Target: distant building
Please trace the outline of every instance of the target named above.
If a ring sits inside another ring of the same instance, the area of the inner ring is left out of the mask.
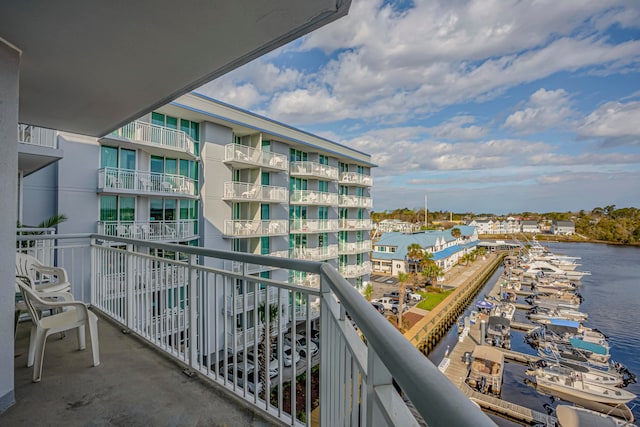
[[[552,234],[557,235],[571,235],[575,234],[575,225],[573,221],[553,221],[551,226],[551,230]]]
[[[467,223],[468,226],[476,227],[478,234],[494,234],[494,221],[490,219],[482,218],[478,219],[474,219]]]
[[[531,220],[525,220],[521,222],[521,231],[524,233],[540,233],[540,229],[539,224],[537,221]]]
[[[412,233],[419,231],[421,225],[413,223],[396,219],[385,219],[375,224],[375,229],[379,234],[391,232]]]
[[[452,229],[444,230],[431,230],[410,234],[405,234],[398,232],[384,233],[375,244],[371,259],[373,273],[384,273],[395,276],[399,273],[405,273],[409,271],[407,257],[408,247],[416,242],[425,251],[431,253],[436,264],[445,271],[456,265],[463,255],[472,251],[478,245],[478,235],[476,227],[470,226],[456,226],[461,232],[461,236],[456,238],[450,234]]]

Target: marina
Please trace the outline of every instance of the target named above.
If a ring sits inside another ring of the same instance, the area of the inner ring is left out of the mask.
[[[636,396],[633,390],[620,388],[635,383],[635,376],[619,362],[611,362],[612,375],[576,364],[570,364],[569,359],[561,359],[568,364],[540,364],[543,355],[526,349],[519,343],[511,350],[489,333],[492,316],[477,307],[487,302],[498,304],[505,292],[505,283],[511,284],[514,277],[509,275],[508,262],[507,267],[488,290],[482,299],[470,307],[476,320],[466,319],[458,323],[459,332],[458,340],[448,352],[449,345],[440,366],[441,371],[471,399],[489,413],[495,414],[514,423],[504,425],[558,425],[553,406],[555,400],[578,405],[578,410],[606,413],[601,417],[615,416],[614,420],[625,422],[633,421]],[[516,369],[526,375],[523,382],[541,396],[551,396],[551,404],[540,404],[542,410],[535,410],[532,406],[510,401],[513,393],[504,393],[505,386],[510,390],[514,387],[510,383],[500,384],[499,390],[503,393],[486,393],[488,381],[468,380],[474,349],[492,344],[503,354],[504,360],[524,367],[524,371]],[[526,318],[526,314],[532,307],[533,298],[539,298],[533,277],[529,277],[519,286],[513,286],[508,290],[518,295],[518,301],[514,303],[517,314],[509,325],[512,334],[522,335],[535,334],[541,327],[541,323],[533,323]],[[580,320],[573,319],[569,309],[556,310],[558,317],[581,325],[581,332],[553,338],[577,354],[592,354],[598,346],[605,346],[600,340],[603,335],[596,329],[583,327]],[[566,287],[549,298],[555,301],[573,298],[582,302],[582,296],[577,293],[578,286]],[[624,382],[614,385],[602,382],[614,382],[626,375]],[[594,356],[602,358],[604,350],[596,350]],[[600,365],[609,360],[607,346],[606,357]],[[557,321],[546,319],[548,323],[557,325]],[[523,297],[529,297],[532,301],[521,301]],[[581,417],[585,412],[578,412]],[[543,298],[551,294],[543,294]]]

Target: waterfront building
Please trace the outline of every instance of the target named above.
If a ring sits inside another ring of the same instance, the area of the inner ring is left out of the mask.
[[[395,232],[408,233],[412,233],[416,232],[420,229],[420,225],[406,221],[404,221],[397,219],[386,219],[374,224],[375,233],[380,236],[382,233]]]
[[[58,227],[58,233],[95,233],[128,238],[168,242],[247,253],[330,263],[354,286],[361,291],[371,274],[370,251],[372,165],[370,155],[192,92],[101,138],[58,132],[54,136],[60,151],[67,154],[57,162],[21,180],[21,218],[25,224],[36,224],[50,216],[64,213],[69,219]],[[304,286],[319,287],[319,277],[310,274],[250,266],[248,273]],[[241,273],[242,264],[229,261],[213,266]],[[239,307],[230,321],[242,325],[243,310]],[[235,293],[242,294],[242,283],[237,283]],[[183,286],[176,283],[176,292],[184,293]],[[319,312],[315,298],[313,308],[316,318]],[[292,319],[286,318],[283,327]]]
[[[521,232],[524,233],[540,233],[540,227],[538,222],[534,220],[525,220],[521,221]]]
[[[551,233],[555,235],[571,235],[575,234],[575,225],[573,221],[569,221],[553,220],[551,226]]]
[[[407,257],[408,247],[413,244],[418,244],[424,251],[432,254],[432,258],[440,268],[446,271],[458,263],[463,255],[472,251],[478,245],[478,233],[476,227],[470,226],[456,226],[461,232],[460,237],[456,238],[451,233],[452,229],[444,230],[430,230],[409,234],[395,232],[383,234],[375,244],[371,257],[373,272],[387,274],[395,276],[399,273],[405,273],[409,271],[409,263]]]
[[[466,224],[469,226],[476,227],[478,234],[493,234],[495,229],[494,227],[495,223],[492,219],[484,218],[479,218],[471,220]]]

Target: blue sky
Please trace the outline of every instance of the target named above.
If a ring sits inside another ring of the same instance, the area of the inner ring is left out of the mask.
[[[427,193],[430,210],[443,210],[504,213],[510,212],[588,210],[596,206],[640,207],[640,1],[568,0],[530,1],[504,0],[399,1],[353,0],[349,15],[232,72],[197,91],[371,154],[378,167],[374,171],[374,210],[422,207]]]

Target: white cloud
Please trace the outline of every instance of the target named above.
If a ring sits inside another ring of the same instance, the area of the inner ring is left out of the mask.
[[[429,131],[434,137],[451,140],[472,140],[480,138],[484,136],[488,133],[488,129],[475,125],[471,125],[476,121],[473,117],[464,115],[466,116],[455,116],[450,120],[437,126],[429,128]]]
[[[640,101],[626,103],[614,102],[609,102],[601,106],[586,117],[583,122],[578,128],[578,133],[584,137],[591,137],[602,138],[611,145],[628,143],[631,144],[640,145]]]
[[[544,131],[551,128],[565,124],[568,119],[574,114],[571,108],[568,94],[562,89],[548,91],[542,88],[532,94],[524,108],[509,115],[505,121],[504,126],[520,134],[529,134]]]

